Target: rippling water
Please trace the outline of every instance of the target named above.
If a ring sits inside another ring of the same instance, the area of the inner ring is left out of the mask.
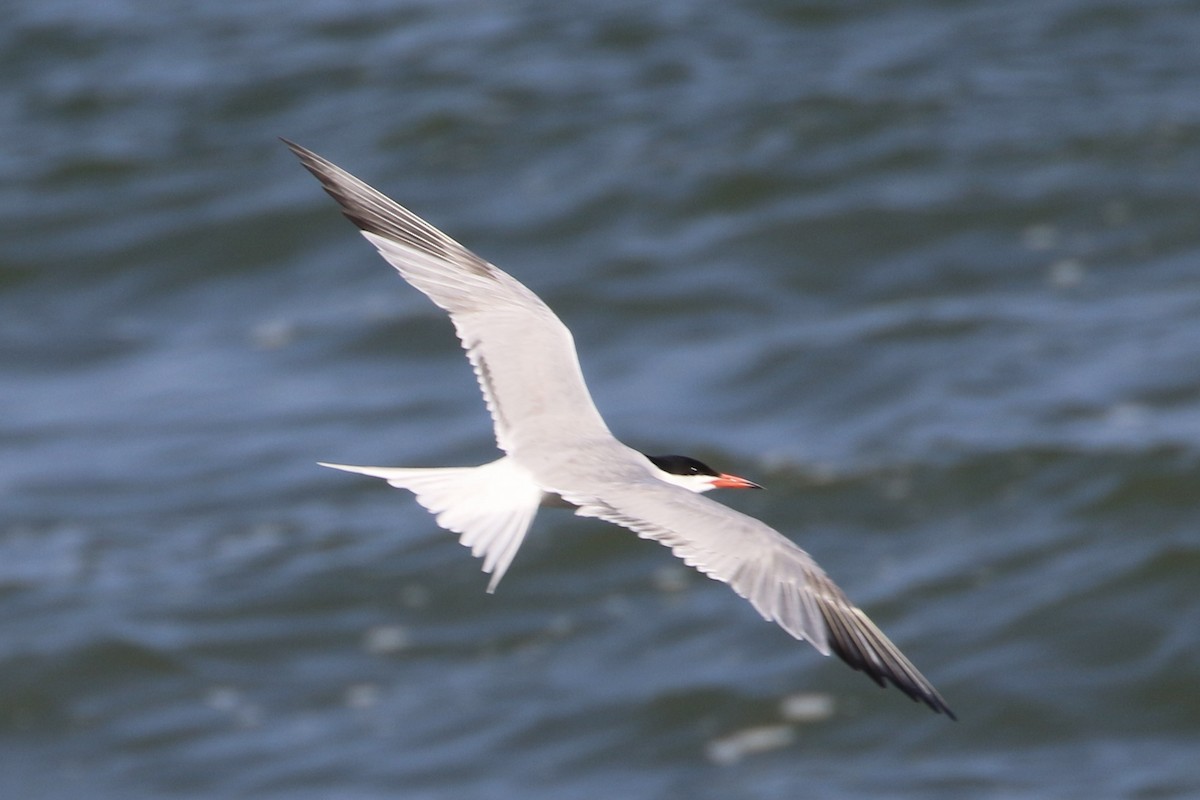
[[[701,3],[255,2],[240,4],[14,0],[0,35],[0,371],[0,796],[25,798],[322,797],[1193,797],[1200,793],[1200,656],[1195,645],[1200,598],[1200,11],[1187,3]],[[494,457],[489,422],[448,323],[371,252],[275,137],[284,135],[317,150],[406,203],[527,283],[572,326],[597,403],[620,436],[647,451],[685,451],[767,484],[770,491],[723,499],[781,529],[811,552],[931,678],[962,718],[955,725],[790,640],[723,587],[686,572],[661,548],[599,523],[546,512],[494,597],[473,560],[402,492],[314,467],[321,458],[355,463],[472,464]]]

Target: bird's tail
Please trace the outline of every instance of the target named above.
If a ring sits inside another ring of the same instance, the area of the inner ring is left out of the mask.
[[[484,559],[482,570],[492,575],[487,591],[493,592],[511,563],[541,503],[543,492],[530,474],[506,457],[477,467],[455,468],[396,468],[320,463],[326,467],[381,478],[393,486],[413,492],[419,504],[435,515],[438,526],[460,534],[460,542],[471,549],[473,555]]]

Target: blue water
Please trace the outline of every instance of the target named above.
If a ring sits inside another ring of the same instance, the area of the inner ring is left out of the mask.
[[[0,37],[0,796],[28,798],[932,798],[1168,798],[1200,795],[1200,594],[1200,10],[1187,3],[604,3],[81,2],[12,0]],[[954,724],[785,636],[724,587],[687,572],[665,549],[598,522],[545,512],[495,596],[476,562],[402,491],[315,467],[316,460],[413,465],[472,464],[495,458],[489,420],[447,320],[373,253],[275,137],[295,139],[373,183],[527,283],[572,327],[593,394],[615,433],[646,452],[684,452],[767,485],[767,492],[722,497],[803,545],[935,683],[962,720]]]

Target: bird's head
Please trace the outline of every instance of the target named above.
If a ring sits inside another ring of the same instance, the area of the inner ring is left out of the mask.
[[[648,459],[659,472],[657,477],[666,482],[680,486],[696,493],[701,493],[720,488],[741,489],[759,489],[764,488],[746,479],[726,473],[720,473],[697,459],[678,455],[647,456]]]

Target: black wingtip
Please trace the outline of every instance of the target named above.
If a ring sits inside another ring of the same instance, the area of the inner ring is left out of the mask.
[[[831,651],[850,667],[865,674],[882,688],[890,684],[914,701],[922,702],[935,712],[956,721],[957,717],[934,687],[881,631],[858,609],[851,608],[851,614],[839,613],[838,608],[823,603],[821,609],[829,636],[828,641]]]
[[[297,156],[301,163],[321,184],[323,188],[341,207],[343,215],[362,231],[394,239],[400,237],[402,232],[397,229],[388,209],[394,202],[357,178],[314,152],[281,136],[281,141]]]
[[[287,146],[292,152],[303,160],[306,155],[311,156],[316,154],[304,147],[285,137],[281,136],[278,139]]]
[[[279,137],[299,159],[301,163],[321,184],[324,189],[340,206],[344,216],[362,231],[417,250],[481,277],[496,280],[496,270],[485,261],[439,230],[371,186],[319,155],[285,138]]]
[[[908,670],[888,669],[857,650],[845,646],[846,639],[839,635],[837,631],[831,631],[830,646],[833,653],[854,670],[862,672],[880,687],[886,688],[889,684],[915,702],[923,703],[936,713],[942,714],[952,721],[958,721],[958,717],[934,688],[923,680],[918,680],[911,675],[907,674]],[[915,668],[909,666],[915,674]]]

